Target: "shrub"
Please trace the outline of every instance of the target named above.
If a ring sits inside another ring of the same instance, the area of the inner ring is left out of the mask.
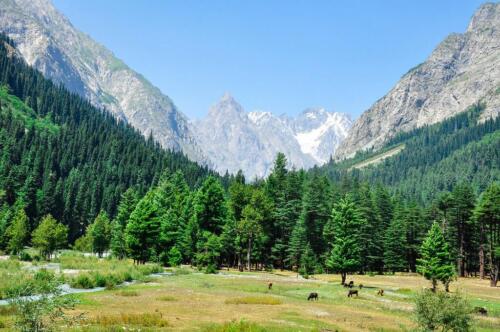
[[[9,290],[8,292],[9,302],[16,310],[15,324],[16,330],[25,331],[43,331],[51,329],[55,322],[62,319],[67,323],[71,323],[71,320],[67,319],[65,315],[66,310],[74,308],[75,300],[70,296],[63,296],[59,287],[60,283],[54,275],[46,272],[37,272],[34,278]]]
[[[19,260],[24,261],[26,261],[31,262],[33,259],[29,253],[23,250],[19,254]]]
[[[422,331],[458,331],[465,332],[473,330],[472,308],[468,302],[460,293],[452,294],[441,292],[433,292],[425,290],[416,295],[415,318],[419,326]]]
[[[89,274],[80,274],[78,275],[72,279],[71,279],[69,283],[71,287],[75,288],[86,289],[94,288],[95,287],[94,280]]]

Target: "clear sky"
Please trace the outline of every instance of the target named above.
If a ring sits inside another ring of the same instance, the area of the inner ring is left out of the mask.
[[[425,60],[436,45],[451,32],[464,32],[471,16],[483,1],[473,0],[351,1],[303,1],[253,0],[249,1],[187,0],[166,1],[156,0],[53,0],[55,5],[70,19],[75,26],[109,48],[132,68],[142,74],[171,98],[182,112],[193,118],[203,117],[211,106],[228,90],[248,111],[262,110],[293,115],[308,107],[322,106],[330,110],[345,112],[355,118],[389,90],[407,70]]]

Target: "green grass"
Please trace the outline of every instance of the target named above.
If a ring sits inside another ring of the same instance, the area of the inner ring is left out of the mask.
[[[225,302],[227,304],[254,304],[273,305],[277,305],[282,304],[281,300],[275,297],[267,296],[247,296],[243,297],[239,297],[227,299]]]
[[[107,259],[99,259],[96,257],[86,257],[80,254],[69,251],[60,255],[57,260],[63,269],[81,270],[79,274],[69,279],[70,286],[76,288],[88,289],[96,287],[105,287],[109,289],[121,284],[126,281],[130,281],[135,280],[143,282],[148,282],[153,279],[148,275],[155,273],[163,272],[163,268],[155,264],[135,265],[129,260]]]
[[[13,116],[18,119],[24,122],[27,128],[33,126],[37,129],[45,130],[53,134],[57,133],[59,130],[59,126],[55,124],[51,121],[49,117],[41,117],[37,116],[34,110],[27,106],[25,102],[13,95],[9,94],[7,87],[1,85],[0,90],[0,101],[2,104],[2,112],[11,111]]]

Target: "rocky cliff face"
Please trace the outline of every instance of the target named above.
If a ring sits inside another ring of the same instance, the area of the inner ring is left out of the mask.
[[[172,101],[143,77],[128,67],[107,49],[73,27],[69,21],[55,9],[49,0],[0,0],[0,31],[6,34],[13,39],[26,62],[42,72],[47,77],[56,82],[61,83],[74,92],[90,100],[94,105],[107,109],[117,117],[126,121],[139,130],[146,136],[152,134],[159,143],[166,148],[181,150],[194,160],[204,161],[201,151],[194,139],[186,117],[178,111]]]
[[[352,121],[344,114],[327,112],[323,109],[310,109],[305,111],[296,118],[284,116],[278,117],[268,112],[252,112],[248,113],[227,93],[218,103],[211,108],[206,118],[195,123],[198,140],[202,148],[209,157],[218,171],[222,173],[227,170],[232,174],[242,169],[248,178],[261,177],[268,175],[278,152],[283,152],[289,161],[290,166],[301,168],[308,168],[326,162],[334,152],[337,145],[346,135]]]
[[[412,69],[404,75],[392,90],[378,101],[355,122],[346,140],[342,142],[336,154],[337,159],[352,156],[357,150],[380,147],[385,141],[400,131],[407,131],[420,126],[435,123],[465,110],[474,103],[485,102],[486,108],[481,117],[483,120],[488,117],[497,116],[500,112],[500,4],[487,3],[481,6],[472,18],[466,32],[462,34],[451,34],[436,48],[425,62]]]

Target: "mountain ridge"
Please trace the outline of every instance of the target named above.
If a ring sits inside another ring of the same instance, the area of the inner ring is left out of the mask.
[[[498,91],[500,84],[500,3],[485,3],[476,11],[464,33],[452,33],[440,43],[423,63],[409,70],[391,90],[364,112],[354,124],[349,135],[341,144],[335,155],[336,160],[353,156],[356,151],[380,147],[399,131],[408,131],[422,126],[439,122],[465,110],[472,105],[479,102],[486,102],[486,107],[481,116],[481,122],[490,117],[496,117],[500,112],[500,95]]]
[[[62,84],[71,91],[90,100],[93,105],[107,110],[117,117],[129,123],[140,131],[146,137],[151,134],[165,148],[183,152],[192,159],[204,163],[206,160],[193,137],[187,118],[177,109],[172,100],[138,73],[132,70],[109,50],[74,27],[68,19],[55,8],[49,0],[0,0],[0,30],[14,40],[17,48],[27,63],[42,72],[45,77]]]

